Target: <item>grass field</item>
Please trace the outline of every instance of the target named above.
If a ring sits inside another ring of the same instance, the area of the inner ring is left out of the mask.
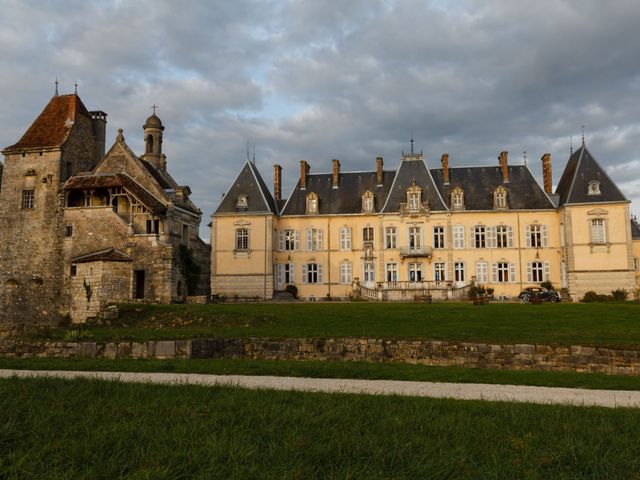
[[[640,348],[640,302],[596,304],[556,304],[528,305],[495,303],[484,306],[474,306],[468,303],[403,304],[339,303],[183,305],[127,305],[121,307],[121,318],[110,327],[96,326],[90,329],[95,340],[111,340],[126,339],[138,341],[164,339],[206,337],[336,337],[421,338],[447,340],[507,343],[537,343],[553,345],[585,345]],[[48,334],[55,338],[63,338],[66,330],[55,330]]]
[[[640,410],[608,409],[350,395],[338,395],[177,386],[137,385],[94,381],[28,380],[11,379],[0,381],[0,477],[4,479],[206,479],[333,478],[337,479],[496,478],[594,478],[636,479],[640,472],[640,458],[637,454],[640,441]]]

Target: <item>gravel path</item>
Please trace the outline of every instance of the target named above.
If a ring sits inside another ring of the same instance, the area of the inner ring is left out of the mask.
[[[176,373],[100,372],[62,371],[0,370],[0,378],[18,377],[22,378],[37,377],[51,377],[67,379],[86,378],[126,382],[144,383],[235,386],[244,388],[259,389],[289,390],[315,392],[414,396],[423,397],[476,400],[522,402],[544,404],[566,404],[580,406],[625,407],[640,408],[640,391],[602,390],[545,387],[481,384],[418,382],[408,381],[346,379],[331,379],[261,376],[184,374]]]

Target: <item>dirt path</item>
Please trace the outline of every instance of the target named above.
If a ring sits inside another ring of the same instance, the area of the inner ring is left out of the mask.
[[[578,406],[627,407],[640,408],[640,391],[602,390],[486,384],[443,383],[384,380],[332,379],[262,376],[187,374],[169,373],[50,371],[10,370],[0,370],[0,378],[21,377],[51,377],[67,379],[80,378],[87,378],[126,382],[144,383],[234,386],[253,389],[289,390],[315,392],[413,396],[470,400],[505,401],[544,404],[565,404]]]

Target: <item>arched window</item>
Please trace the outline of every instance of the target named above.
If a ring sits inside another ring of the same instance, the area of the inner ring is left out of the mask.
[[[451,193],[451,208],[454,210],[464,210],[464,194],[462,188],[456,187]]]
[[[499,185],[494,191],[494,209],[504,209],[508,208],[507,203],[507,192],[505,188]]]
[[[307,204],[307,213],[310,214],[314,214],[318,213],[318,196],[315,192],[311,192],[307,194],[306,202]]]
[[[362,199],[362,210],[363,212],[368,213],[373,212],[374,208],[374,196],[372,192],[371,191],[367,191],[363,194]]]
[[[407,190],[407,209],[411,212],[417,212],[421,209],[422,205],[421,198],[421,194],[422,190],[414,181],[411,186]]]
[[[151,134],[147,136],[146,143],[146,153],[153,153],[153,137]]]

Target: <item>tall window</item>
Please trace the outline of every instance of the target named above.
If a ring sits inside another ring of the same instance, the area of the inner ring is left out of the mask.
[[[451,205],[453,210],[460,210],[464,209],[464,196],[463,191],[459,188],[457,188],[452,191],[451,196]]]
[[[237,228],[236,231],[236,236],[235,249],[238,251],[247,251],[249,248],[249,230],[246,228]]]
[[[495,227],[496,229],[496,244],[497,248],[511,248],[513,244],[513,230],[511,226],[500,225]]]
[[[594,243],[601,244],[606,243],[605,219],[592,219],[591,222],[591,242]]]
[[[414,282],[419,282],[423,281],[423,276],[422,263],[410,263],[409,266],[409,281]]]
[[[300,249],[300,234],[298,230],[288,229],[279,231],[279,246],[281,251],[294,251]]]
[[[303,279],[303,283],[309,283],[311,284],[322,283],[322,265],[315,263],[309,263],[303,265],[303,273],[302,271]]]
[[[421,231],[421,227],[417,226],[412,226],[408,228],[409,250],[411,251],[418,252],[422,250]]]
[[[476,265],[476,279],[477,283],[482,284],[486,284],[488,281],[488,272],[487,263],[485,262],[477,262]]]
[[[455,282],[462,283],[465,281],[465,267],[464,262],[455,262],[454,265],[454,278]]]
[[[307,208],[307,213],[310,214],[314,214],[318,213],[318,196],[315,192],[312,192],[308,193],[306,198]]]
[[[341,227],[339,231],[340,239],[340,250],[351,250],[352,246],[351,237],[351,228],[347,227]]]
[[[473,244],[474,248],[486,248],[486,227],[482,226],[476,226],[473,230]]]
[[[507,262],[501,261],[503,262],[497,262],[493,264],[493,283],[500,283],[515,282],[515,264],[511,264]]]
[[[351,284],[352,280],[352,266],[351,262],[347,261],[340,262],[340,284]]]
[[[453,225],[453,249],[465,249],[465,231],[464,226],[460,225]]]
[[[494,209],[507,209],[507,192],[505,188],[501,186],[494,191]]]
[[[436,248],[445,248],[445,242],[444,227],[442,226],[435,226],[437,227],[433,227],[433,247]]]
[[[373,212],[374,206],[374,197],[372,192],[368,191],[363,194],[362,199],[362,211],[368,213]]]
[[[527,282],[542,282],[550,279],[550,266],[548,262],[536,261],[527,263]]]
[[[436,283],[440,283],[441,282],[446,281],[446,263],[444,262],[436,262],[433,264],[434,272],[434,279]]]
[[[373,227],[364,227],[362,233],[363,231],[363,242],[373,242],[374,238],[374,231]]]
[[[363,278],[365,283],[367,284],[371,284],[375,282],[375,267],[374,262],[368,261],[363,263]]]
[[[547,226],[539,224],[532,224],[525,227],[526,246],[535,248],[546,247],[548,246],[548,241]]]
[[[386,227],[385,232],[385,248],[389,249],[393,249],[397,248],[397,228],[395,227]]]
[[[277,289],[280,290],[284,289],[288,284],[295,284],[295,266],[291,261],[286,263],[276,265],[276,273],[277,277],[276,279]]]
[[[398,265],[395,263],[390,263],[386,264],[386,280],[389,282],[394,282],[398,281]]]
[[[312,228],[307,228],[307,251],[313,251],[322,250],[323,246],[323,233],[322,229]]]
[[[29,190],[23,190],[22,193],[22,208],[25,209],[33,209],[34,207],[34,203],[35,197],[33,188]]]
[[[407,208],[412,212],[418,212],[421,207],[421,192],[422,190],[414,181],[407,191]]]

